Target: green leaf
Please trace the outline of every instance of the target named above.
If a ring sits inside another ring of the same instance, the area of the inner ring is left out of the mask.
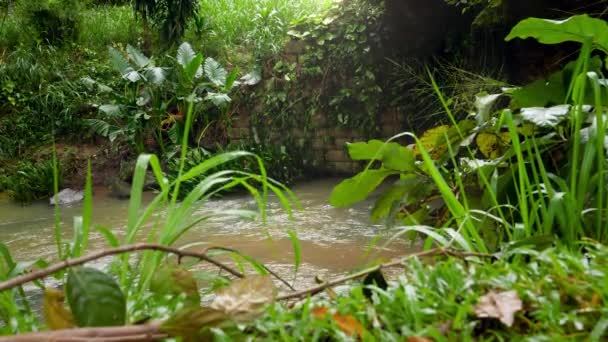
[[[169,263],[165,263],[156,270],[150,284],[150,290],[155,293],[162,295],[170,294],[175,295],[186,294],[186,304],[196,306],[200,306],[200,296],[197,283],[193,275],[190,271],[179,265]]]
[[[189,43],[185,42],[178,47],[178,49],[176,58],[179,65],[181,65],[184,69],[196,56],[196,54]]]
[[[350,158],[354,160],[380,160],[382,155],[380,152],[385,143],[385,142],[376,139],[366,142],[347,143],[347,147]]]
[[[484,93],[476,95],[476,99],[475,104],[477,111],[476,119],[478,124],[482,124],[488,121],[492,112],[491,111],[492,107],[498,98],[504,94],[491,94]]]
[[[164,69],[160,67],[154,67],[152,68],[148,68],[146,71],[147,78],[153,83],[157,85],[161,84],[165,81],[166,77]]]
[[[583,43],[589,39],[598,48],[608,53],[608,24],[605,20],[593,18],[586,15],[577,15],[561,21],[535,18],[526,19],[517,24],[506,38],[507,41],[517,38],[525,39],[528,38],[534,38],[544,44],[558,44],[571,41]]]
[[[243,84],[251,86],[258,84],[262,79],[260,68],[258,67],[253,70],[247,74],[243,76],[240,80]]]
[[[150,63],[150,59],[143,54],[142,52],[130,45],[127,45],[127,52],[129,56],[135,63],[140,69],[146,67]]]
[[[382,160],[385,167],[391,169],[403,172],[407,172],[415,170],[415,157],[414,153],[411,149],[407,148],[395,143],[389,143],[383,151]]]
[[[206,58],[203,68],[206,76],[211,82],[218,86],[222,86],[222,87],[226,84],[227,72],[217,61],[212,58]]]
[[[231,102],[231,101],[230,97],[226,94],[224,93],[220,93],[208,92],[207,97],[206,95],[205,99],[211,101],[215,106],[220,107],[221,107]]]
[[[112,231],[105,227],[101,226],[96,226],[95,229],[101,234],[102,234],[110,246],[111,247],[118,247],[120,244],[118,238],[112,232]]]
[[[294,273],[297,274],[301,261],[301,247],[299,239],[296,232],[294,230],[289,229],[287,232],[292,243],[294,254],[294,264],[295,268]]]
[[[203,57],[201,54],[197,54],[184,68],[184,71],[186,78],[190,81],[201,76],[202,72],[201,71],[201,66],[203,62]]]
[[[521,109],[521,116],[526,120],[530,121],[538,126],[545,127],[554,127],[560,123],[570,112],[570,105],[560,105],[547,108],[540,107],[524,108]]]
[[[126,312],[126,302],[125,297],[118,285],[112,277],[96,269],[84,267],[79,267],[69,271],[66,286],[66,292],[69,304],[72,312],[78,325],[82,327],[93,326],[119,326],[125,324]]]
[[[237,78],[238,76],[238,67],[235,67],[228,76],[226,80],[224,90],[225,92],[229,92],[234,86]]]
[[[388,217],[392,210],[394,205],[399,203],[412,187],[411,183],[406,185],[396,185],[383,192],[382,194],[375,203],[370,215],[372,223],[376,223],[385,218]]]
[[[120,115],[121,111],[121,107],[120,105],[106,104],[108,105],[103,105],[99,106],[99,110],[105,114],[112,116],[116,116]]]
[[[125,74],[126,70],[130,68],[130,64],[128,62],[120,52],[115,49],[111,47],[109,47],[109,53],[111,57],[112,63],[115,69],[121,73],[121,74]]]
[[[387,168],[404,172],[415,170],[415,157],[414,153],[411,149],[404,147],[397,143],[390,142],[386,143],[382,141],[373,139],[367,142],[348,143],[347,146],[351,159],[356,160],[379,160],[383,162],[385,167]]]
[[[383,182],[385,178],[391,175],[398,174],[398,172],[393,170],[379,169],[373,169],[371,170],[366,170],[349,179],[344,180],[334,188],[330,196],[330,205],[337,207],[347,207],[363,200]]]

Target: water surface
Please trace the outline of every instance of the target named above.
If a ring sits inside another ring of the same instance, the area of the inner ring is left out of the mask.
[[[291,229],[297,232],[302,248],[302,265],[299,279],[312,279],[314,275],[327,276],[344,272],[381,258],[385,259],[410,252],[411,248],[398,243],[385,247],[376,247],[367,255],[366,248],[375,236],[391,234],[383,226],[370,224],[369,211],[373,202],[367,201],[352,208],[334,208],[328,204],[328,197],[337,179],[302,182],[292,188],[302,205],[302,210],[296,212],[292,221],[276,199],[271,198],[268,208],[268,221],[265,225],[260,222],[231,218],[221,218],[199,224],[177,242],[177,246],[195,243],[201,243],[196,248],[201,250],[207,246],[221,246],[233,248],[253,257],[282,274],[290,273],[293,269],[293,249],[286,230]],[[54,259],[56,252],[53,234],[54,226],[54,209],[45,202],[36,203],[29,206],[22,206],[0,199],[0,240],[8,245],[16,260],[29,260],[37,258]],[[93,225],[101,225],[110,229],[120,237],[125,233],[128,201],[112,198],[104,189],[96,189],[93,202]],[[198,208],[197,212],[202,213],[207,210],[254,209],[256,205],[251,197],[239,194],[209,201]],[[73,217],[81,214],[81,205],[61,208],[61,217],[65,236],[71,236]],[[93,232],[90,240],[88,252],[109,247],[100,233]],[[144,201],[150,201],[154,193],[145,193]],[[143,242],[145,232],[138,239]]]

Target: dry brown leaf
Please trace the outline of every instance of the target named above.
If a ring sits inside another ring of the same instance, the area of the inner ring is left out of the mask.
[[[350,336],[357,336],[361,337],[363,333],[363,327],[357,319],[351,315],[347,315],[345,316],[338,313],[335,313],[332,317],[340,329]]]
[[[329,308],[321,306],[320,307],[316,307],[312,309],[312,314],[315,318],[322,319],[325,317],[329,310]]]
[[[272,280],[269,276],[252,276],[233,281],[228,287],[218,290],[215,298],[211,305],[211,308],[224,312],[233,319],[239,321],[245,321],[260,314],[268,304],[272,303],[275,299],[277,294],[277,290]]]
[[[414,336],[413,337],[409,337],[407,340],[407,342],[434,342],[434,340],[424,337]]]
[[[504,324],[509,327],[513,325],[515,313],[523,309],[523,304],[516,291],[505,291],[499,293],[492,291],[481,297],[475,307],[475,314],[480,318],[495,318],[499,320]]]
[[[342,315],[338,313],[334,313],[332,316],[332,319],[341,330],[350,336],[357,336],[361,337],[363,333],[363,327],[359,321],[355,317],[351,315]],[[320,319],[324,319],[330,310],[329,307],[319,306],[312,309],[311,313],[315,318]]]

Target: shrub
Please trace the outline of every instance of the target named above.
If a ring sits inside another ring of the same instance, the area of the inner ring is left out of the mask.
[[[10,196],[16,201],[23,203],[28,203],[37,200],[51,197],[54,192],[53,160],[46,160],[42,162],[22,161],[17,166],[17,171],[6,179],[4,185]],[[58,171],[60,183],[61,185],[61,170]]]
[[[34,1],[20,1],[18,9],[20,15],[36,33],[38,40],[51,45],[60,45],[68,41],[72,41],[77,38],[79,30],[81,5],[79,1],[75,0],[36,0]]]

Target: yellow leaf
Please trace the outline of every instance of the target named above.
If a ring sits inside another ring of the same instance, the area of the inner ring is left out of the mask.
[[[421,143],[423,146],[429,153],[433,159],[438,159],[447,149],[447,145],[443,144],[445,135],[449,131],[450,126],[446,125],[436,127],[432,128],[424,132],[424,133],[420,138]],[[414,151],[415,155],[419,155],[420,153],[418,146],[415,146]]]
[[[43,299],[43,317],[49,329],[54,330],[66,329],[76,327],[76,325],[72,313],[66,309],[64,305],[65,299],[65,295],[62,290],[53,288],[45,288]]]
[[[499,136],[491,133],[482,133],[477,134],[476,141],[477,145],[479,149],[483,156],[489,159],[495,159],[501,156],[501,145]]]
[[[340,315],[339,313],[335,313],[332,318],[336,323],[340,329],[350,336],[357,336],[361,337],[363,333],[363,327],[357,319],[351,315]]]

